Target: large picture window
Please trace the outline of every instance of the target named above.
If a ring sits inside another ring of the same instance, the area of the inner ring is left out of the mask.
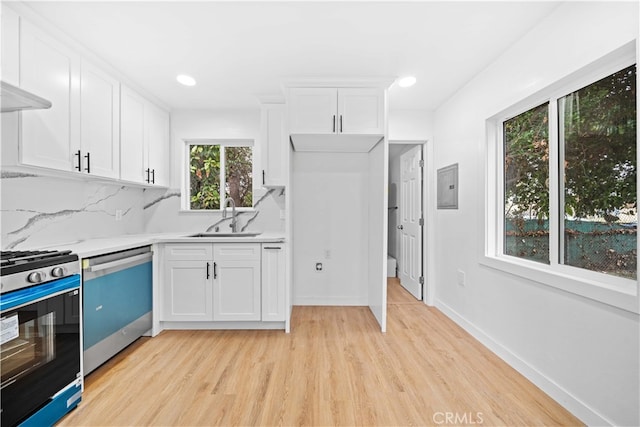
[[[252,159],[253,153],[249,141],[241,142],[228,142],[201,141],[187,143],[188,194],[186,198],[189,210],[219,210],[228,204],[231,198],[237,208],[251,208],[253,204]],[[237,145],[243,143],[247,145]]]
[[[497,246],[501,255],[549,266],[551,271],[594,279],[588,274],[599,274],[611,278],[598,281],[611,284],[613,277],[637,281],[637,143],[636,68],[635,64],[594,79],[589,83],[567,91],[560,89],[550,94],[547,101],[498,122],[498,134],[501,140],[502,192],[499,198],[501,217],[500,225],[501,241]]]

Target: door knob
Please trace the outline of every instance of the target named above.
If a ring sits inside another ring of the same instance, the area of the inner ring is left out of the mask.
[[[403,225],[399,225],[398,224],[397,229],[402,230],[403,230]]]

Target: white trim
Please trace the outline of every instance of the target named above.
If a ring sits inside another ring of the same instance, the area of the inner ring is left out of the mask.
[[[293,296],[293,305],[302,306],[359,306],[368,307],[368,301],[367,297],[358,296],[354,297],[327,296],[325,297],[297,297]]]
[[[614,425],[614,423],[579,399],[551,378],[538,370],[520,357],[495,340],[481,329],[476,326],[446,304],[440,300],[436,300],[436,307],[463,329],[482,344],[551,397],[579,419],[589,425]]]
[[[558,167],[562,158],[558,140],[557,103],[558,98],[587,86],[609,75],[636,63],[636,53],[635,42],[627,44],[608,55],[517,104],[493,116],[486,121],[486,140],[483,147],[485,154],[484,170],[485,176],[482,190],[485,195],[484,217],[480,219],[484,231],[483,240],[479,245],[479,260],[480,264],[597,301],[636,313],[640,312],[640,294],[637,281],[561,264],[560,254],[561,234],[559,193],[562,189],[559,180],[563,177]],[[550,201],[549,223],[550,265],[510,256],[504,254],[503,240],[504,232],[504,209],[502,205],[504,197],[504,173],[502,163],[504,147],[502,133],[503,122],[523,112],[549,102],[549,148]]]

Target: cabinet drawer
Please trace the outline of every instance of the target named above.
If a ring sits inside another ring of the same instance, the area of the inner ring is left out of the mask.
[[[258,243],[227,243],[223,244],[216,244],[213,246],[214,254],[214,260],[217,262],[228,261],[251,260],[260,260],[261,252],[261,245]]]
[[[176,260],[184,260],[188,261],[195,260],[203,260],[207,261],[213,259],[213,245],[209,243],[200,243],[192,244],[167,244],[164,248],[165,260],[169,261]]]

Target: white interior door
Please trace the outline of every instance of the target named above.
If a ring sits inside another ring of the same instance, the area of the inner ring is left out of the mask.
[[[418,299],[422,300],[422,283],[423,279],[422,264],[422,238],[423,234],[422,205],[422,146],[418,145],[401,155],[401,183],[399,213],[400,221],[398,227],[400,235],[400,247],[398,263],[399,276],[402,286]]]

